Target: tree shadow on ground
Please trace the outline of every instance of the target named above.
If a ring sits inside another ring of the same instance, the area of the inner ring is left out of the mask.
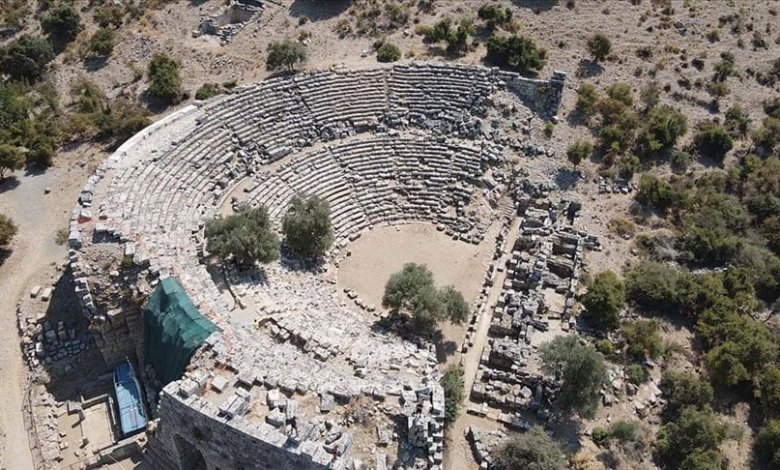
[[[552,432],[552,437],[559,442],[562,448],[567,454],[572,455],[576,454],[582,447],[579,441],[579,437],[582,432],[582,423],[573,417],[569,416],[553,416],[543,425]]]
[[[0,194],[5,193],[3,192],[9,191],[16,188],[16,187],[20,186],[20,182],[14,175],[10,175],[0,180]]]
[[[556,5],[565,3],[564,0],[512,0],[512,3],[516,6],[520,8],[525,8],[533,10],[535,14],[536,13],[553,9]]]
[[[458,348],[457,342],[445,340],[442,332],[438,330],[422,333],[414,329],[408,316],[394,311],[387,316],[374,322],[371,327],[372,331],[383,335],[390,334],[394,334],[421,347],[432,343],[436,348],[437,362],[443,363],[457,352]]]
[[[554,180],[557,186],[562,190],[566,191],[571,189],[575,187],[577,183],[580,179],[580,172],[577,170],[562,167],[557,170],[555,175]]]
[[[437,361],[440,363],[445,363],[449,357],[453,356],[458,351],[458,346],[455,341],[445,340],[443,334],[439,329],[432,334],[431,340],[436,348]]]
[[[578,64],[575,74],[576,78],[591,78],[599,75],[603,73],[604,67],[597,62],[589,59],[581,59]]]
[[[294,0],[289,11],[290,15],[294,17],[299,17],[304,16],[311,21],[315,21],[326,20],[340,15],[349,8],[352,0],[329,0],[325,1],[319,0]]]
[[[46,173],[47,167],[42,166],[34,163],[30,163],[25,166],[24,172],[25,176],[40,176]]]
[[[108,59],[104,57],[87,57],[84,62],[85,69],[89,72],[94,72],[100,70],[108,64]]]

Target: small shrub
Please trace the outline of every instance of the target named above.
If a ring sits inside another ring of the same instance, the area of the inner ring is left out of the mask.
[[[610,427],[609,433],[611,437],[622,443],[634,442],[638,440],[640,432],[640,428],[638,422],[619,420],[613,423]]]
[[[444,389],[445,395],[445,424],[449,426],[457,419],[460,413],[460,405],[464,397],[464,389],[463,370],[460,366],[454,365],[448,367],[444,372],[441,380],[441,384]]]
[[[8,247],[8,246],[16,235],[18,231],[18,229],[16,225],[11,218],[3,214],[0,214],[0,248],[4,249]]]
[[[596,34],[588,40],[587,45],[588,50],[595,61],[598,62],[603,61],[610,53],[612,49],[611,41],[603,34]]]
[[[598,351],[606,357],[609,357],[613,355],[615,351],[613,343],[607,339],[602,339],[595,342],[595,347],[597,351]]]
[[[544,132],[545,137],[549,139],[553,136],[555,130],[555,126],[556,125],[551,122],[547,122],[545,125]]]
[[[96,56],[101,57],[108,57],[113,53],[114,47],[115,31],[107,28],[101,28],[92,35],[89,41],[89,51]]]
[[[644,368],[637,364],[630,364],[625,368],[625,372],[627,380],[631,383],[635,385],[639,385],[643,383],[647,380],[647,374]]]
[[[58,229],[55,235],[55,243],[59,246],[67,245],[69,236],[67,228],[61,228],[59,229]]]
[[[592,429],[592,433],[591,435],[593,440],[596,444],[600,445],[604,443],[609,439],[610,435],[609,430],[602,426],[596,426]]]
[[[221,89],[220,85],[211,83],[206,83],[197,89],[195,96],[195,99],[200,100],[206,100],[221,93]]]
[[[402,53],[399,47],[393,43],[385,42],[378,48],[377,53],[377,60],[380,62],[393,62],[397,61],[402,57]]]
[[[593,153],[594,147],[590,141],[578,140],[567,149],[567,158],[572,165],[576,168],[579,164]]]
[[[727,153],[733,148],[733,139],[727,130],[721,126],[713,124],[707,124],[702,126],[698,133],[694,136],[694,144],[700,154],[704,156],[709,157],[719,162],[722,162]]]
[[[575,111],[583,116],[588,117],[592,116],[596,110],[596,105],[598,101],[598,95],[594,86],[587,83],[582,83],[577,91],[577,100],[575,108]]]
[[[124,271],[128,271],[134,268],[135,265],[132,257],[128,256],[124,256],[121,261],[120,266],[120,268]]]

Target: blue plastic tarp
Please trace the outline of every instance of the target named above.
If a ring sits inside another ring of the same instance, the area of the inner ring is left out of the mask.
[[[114,370],[114,385],[119,413],[121,429],[124,436],[129,436],[145,428],[147,420],[142,401],[139,384],[135,376],[135,372],[132,366],[129,362],[124,362],[117,365]]]

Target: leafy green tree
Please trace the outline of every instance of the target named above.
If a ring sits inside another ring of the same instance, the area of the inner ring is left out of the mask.
[[[582,140],[578,140],[569,147],[566,152],[568,161],[576,168],[579,164],[593,153],[594,147],[590,141]]]
[[[55,57],[51,44],[43,38],[27,35],[23,35],[19,37],[3,50],[0,50],[0,70],[15,80],[26,79],[30,81],[35,81],[41,77],[46,70],[47,66]]]
[[[626,354],[631,358],[637,360],[641,360],[646,358],[655,359],[659,357],[663,349],[663,345],[660,335],[660,326],[658,322],[654,320],[637,320],[622,326],[621,332],[627,343]]]
[[[722,162],[727,153],[733,148],[733,140],[726,128],[712,123],[707,125],[703,125],[694,138],[694,144],[701,155],[709,157],[719,162]]]
[[[89,44],[89,51],[96,56],[101,57],[108,57],[113,53],[115,36],[115,31],[107,28],[100,28],[90,37]]]
[[[182,79],[180,75],[180,63],[164,53],[157,53],[153,57],[147,69],[147,73],[151,83],[148,89],[149,95],[154,99],[166,104],[174,104],[180,101],[182,96]]]
[[[536,71],[542,69],[546,63],[547,51],[543,48],[537,46],[533,39],[523,36],[512,35],[510,36],[492,36],[487,43],[487,53],[486,60],[500,67],[504,67],[512,69],[516,69],[522,72],[527,72]]]
[[[574,335],[558,336],[541,347],[542,370],[546,373],[562,380],[561,388],[557,395],[555,403],[557,409],[564,414],[576,413],[585,418],[593,417],[599,405],[601,388],[607,381],[607,372],[603,357],[591,347],[581,344],[578,337]]]
[[[441,380],[441,384],[444,390],[445,396],[445,424],[450,425],[456,420],[460,412],[460,406],[464,396],[464,391],[463,368],[457,365],[450,365],[444,372]]]
[[[330,207],[327,201],[315,195],[304,198],[296,195],[292,198],[288,210],[283,219],[282,226],[282,231],[285,236],[285,241],[288,247],[297,255],[305,258],[323,256],[331,247],[334,241],[334,235],[332,223],[330,217]]]
[[[62,3],[57,6],[48,14],[41,18],[41,25],[44,33],[54,40],[68,43],[74,40],[82,28],[80,16],[78,12],[73,6],[66,3]]]
[[[539,427],[535,427],[523,434],[515,434],[493,451],[492,460],[492,468],[499,470],[515,470],[519,469],[540,470],[565,470],[567,466],[563,453],[558,444]]]
[[[385,42],[378,48],[377,53],[377,60],[380,62],[393,62],[397,61],[402,57],[402,53],[399,47],[393,43]]]
[[[17,227],[11,218],[3,214],[0,214],[0,248],[6,248],[11,242],[18,231]]]
[[[603,61],[610,53],[612,49],[611,41],[605,35],[598,33],[589,38],[587,45],[588,51],[596,62]]]
[[[302,44],[296,41],[286,39],[279,42],[272,42],[268,47],[268,55],[266,61],[266,68],[270,71],[275,71],[285,69],[289,72],[294,72],[296,64],[301,63],[306,60],[306,49]]]
[[[397,312],[411,315],[413,327],[420,332],[427,332],[434,328],[437,322],[444,320],[448,320],[454,323],[461,323],[468,316],[468,306],[460,293],[450,286],[437,290],[434,284],[433,275],[427,266],[413,263],[406,263],[402,270],[393,274],[386,284],[382,302],[382,306]]]
[[[256,262],[267,263],[277,259],[280,253],[279,248],[279,241],[277,235],[273,232],[267,209],[263,206],[253,208],[247,205],[241,205],[237,209],[235,214],[225,217],[221,217],[207,221],[205,231],[207,242],[208,250],[224,261],[232,257],[237,264],[244,265],[251,265]]]
[[[662,310],[675,307],[676,283],[680,276],[678,272],[659,263],[651,262],[643,262],[628,272],[626,279],[626,294],[627,298],[646,310]]]
[[[726,427],[716,416],[708,406],[698,410],[692,407],[688,407],[683,410],[679,418],[662,426],[657,436],[656,447],[660,455],[669,468],[686,468],[690,469],[701,468],[721,468],[707,465],[702,467],[701,462],[720,462],[719,446],[726,436]]]
[[[619,325],[619,312],[625,301],[625,287],[623,283],[613,271],[603,271],[596,275],[594,281],[583,298],[582,302],[587,311],[587,320],[592,324],[598,328],[607,330],[616,329]]]
[[[468,318],[469,312],[469,308],[467,303],[461,292],[457,290],[452,286],[446,286],[438,290],[437,295],[441,304],[446,312],[449,319],[454,323],[459,324],[463,322]]]
[[[769,420],[758,432],[755,442],[755,453],[761,461],[767,467],[761,467],[775,470],[780,468],[780,421],[776,420]]]
[[[644,85],[640,91],[640,99],[644,105],[644,113],[648,112],[655,108],[660,102],[660,87],[656,81],[650,81]]]
[[[686,408],[693,407],[697,409],[702,409],[712,403],[713,397],[713,389],[709,383],[701,380],[699,376],[693,373],[677,370],[669,369],[664,372],[661,379],[660,388],[665,391],[667,399],[666,409],[665,412],[669,418],[676,419],[682,410]]]
[[[0,143],[0,182],[4,180],[6,176],[6,172],[20,169],[24,167],[25,157],[21,150],[17,147],[7,144]]]

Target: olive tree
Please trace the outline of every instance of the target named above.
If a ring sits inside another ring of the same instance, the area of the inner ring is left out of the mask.
[[[579,339],[576,335],[558,336],[541,347],[542,370],[563,382],[555,400],[555,405],[558,411],[565,415],[576,413],[583,417],[588,418],[593,416],[597,410],[600,399],[600,390],[607,381],[607,371],[603,356],[590,346],[581,344]]]
[[[283,219],[282,228],[287,246],[296,254],[302,257],[314,257],[324,255],[332,246],[334,239],[334,233],[331,220],[329,202],[315,195],[304,198],[296,195],[292,199],[288,210]]]
[[[447,320],[457,324],[462,323],[468,315],[469,309],[461,293],[451,286],[440,289],[436,289],[432,273],[425,264],[406,263],[402,270],[392,274],[386,284],[382,302],[383,307],[388,308],[395,312],[409,315],[412,321],[412,325],[417,332],[427,333],[434,328],[437,322]]]
[[[206,224],[205,233],[207,240],[207,247],[209,251],[223,260],[233,259],[238,265],[251,265],[257,262],[266,263],[278,259],[280,253],[278,236],[273,232],[267,209],[263,206],[253,208],[247,205],[241,205],[237,209],[235,214],[210,220]]]

